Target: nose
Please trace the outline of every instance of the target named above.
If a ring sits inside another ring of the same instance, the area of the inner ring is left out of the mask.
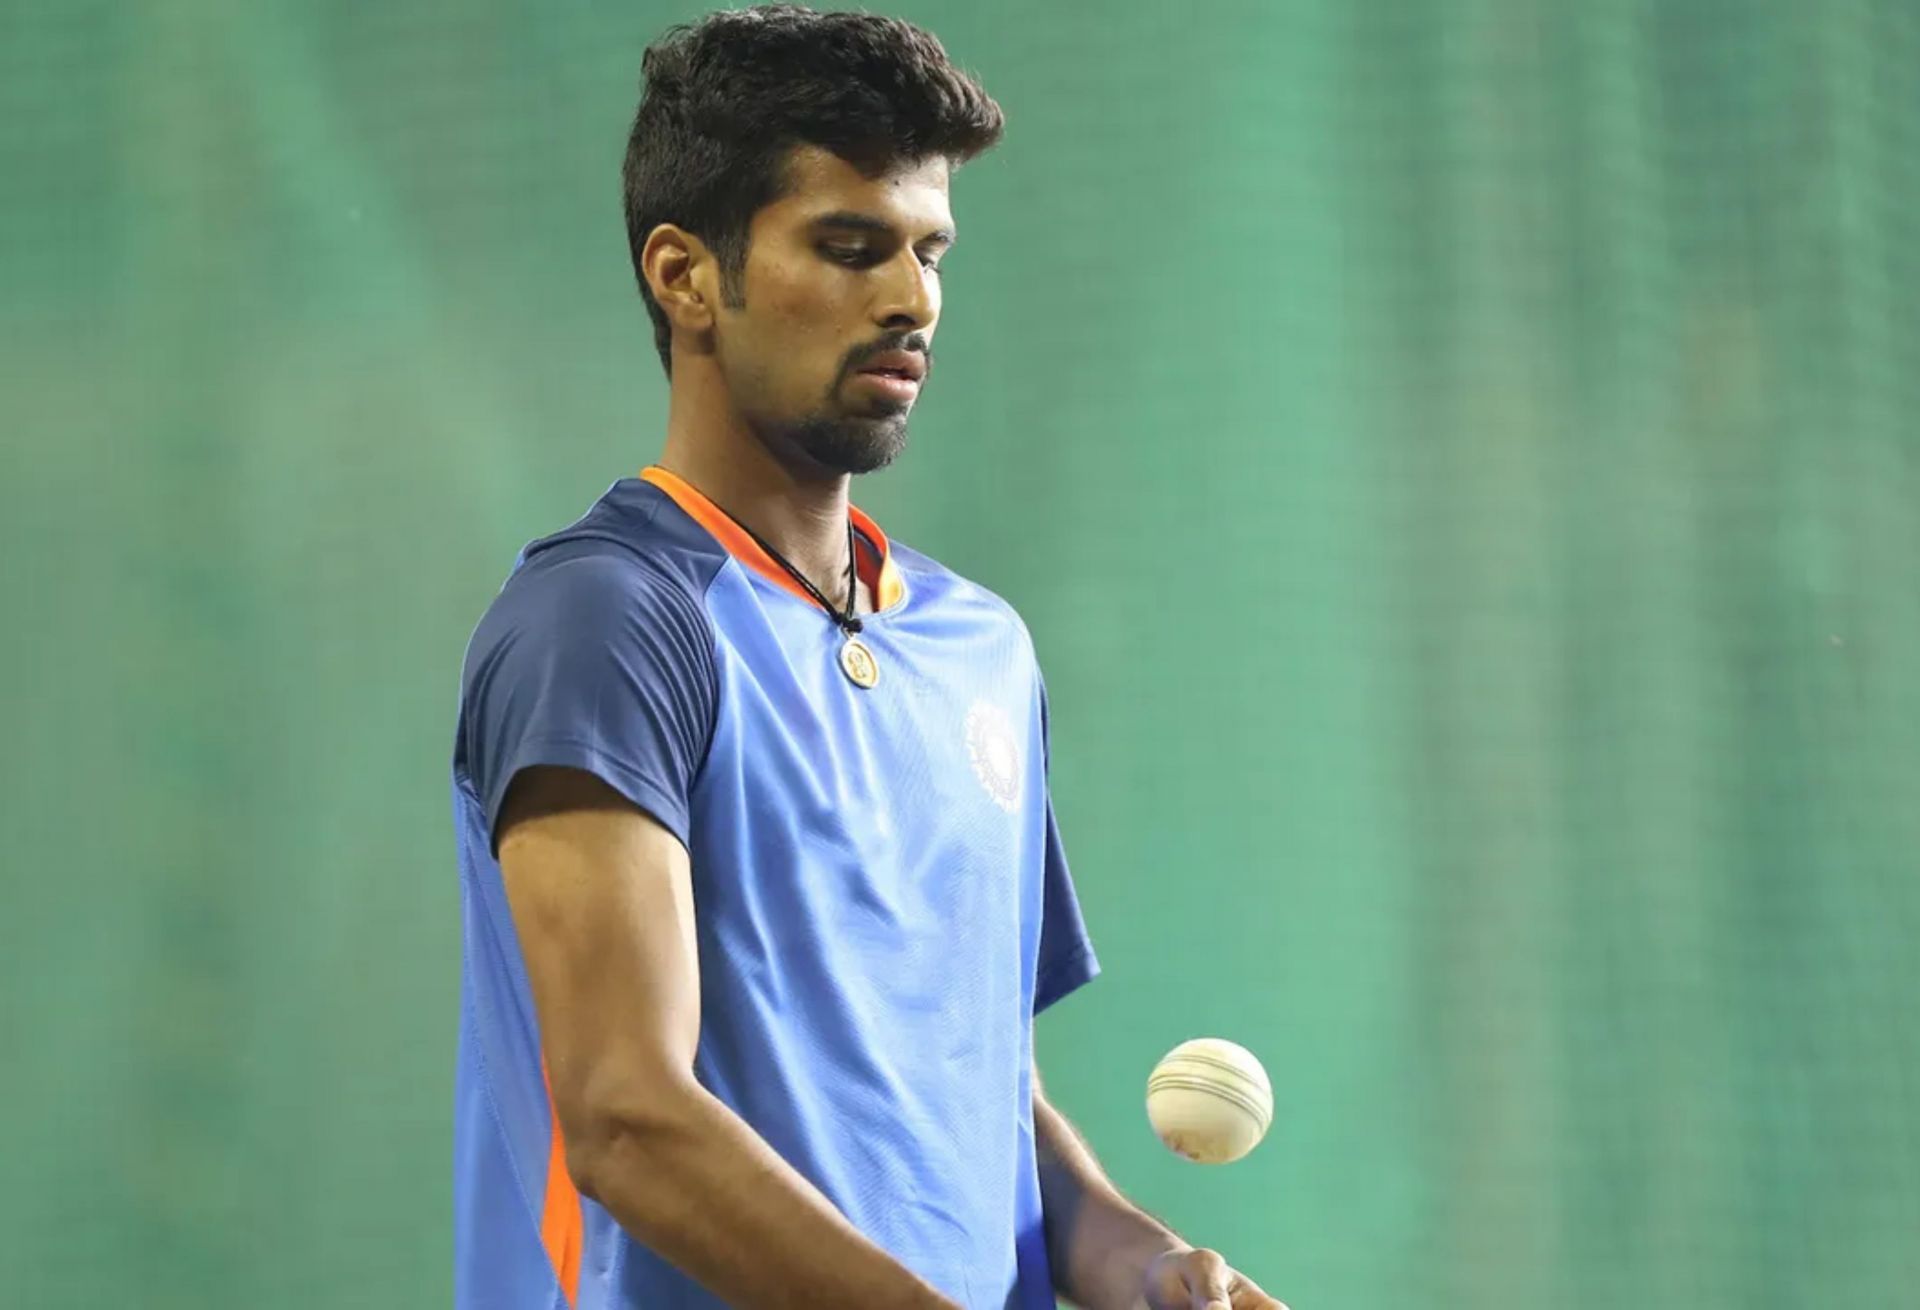
[[[890,261],[886,275],[877,281],[880,292],[875,308],[875,320],[889,332],[930,330],[937,319],[940,307],[939,276],[923,266],[916,252],[908,248]]]

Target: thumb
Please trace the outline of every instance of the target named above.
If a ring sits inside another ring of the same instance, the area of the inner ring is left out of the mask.
[[[1229,1287],[1230,1272],[1225,1260],[1218,1253],[1208,1250],[1198,1250],[1191,1255],[1187,1270],[1187,1282],[1192,1295],[1192,1310],[1231,1310]]]

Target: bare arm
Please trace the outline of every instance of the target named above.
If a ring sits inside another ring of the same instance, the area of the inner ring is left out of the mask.
[[[1049,1256],[1059,1293],[1074,1303],[1092,1310],[1130,1310],[1141,1303],[1147,1268],[1159,1255],[1191,1249],[1175,1234],[1129,1203],[1108,1178],[1089,1147],[1066,1118],[1045,1099],[1036,1069],[1034,1073],[1034,1127]]]
[[[699,1085],[692,1072],[700,1028],[700,994],[688,854],[673,835],[594,777],[580,771],[529,769],[516,777],[501,816],[500,861],[535,1000],[551,1089],[575,1186],[607,1208],[629,1233],[732,1305],[755,1308],[902,1307],[952,1310],[949,1302],[859,1233],[822,1194],[775,1153],[746,1123]]]
[[[1034,1124],[1048,1251],[1058,1293],[1087,1310],[1286,1310],[1284,1306],[1230,1266],[1217,1252],[1195,1248],[1127,1200],[1112,1183],[1072,1124],[1045,1099],[1036,1067],[1034,1071]]]

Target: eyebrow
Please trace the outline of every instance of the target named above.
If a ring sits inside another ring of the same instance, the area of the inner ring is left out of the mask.
[[[811,225],[817,228],[833,228],[891,236],[897,231],[894,225],[878,218],[851,211],[836,211],[816,218]],[[949,228],[939,228],[927,234],[917,244],[936,242],[951,248],[956,242],[956,234]]]

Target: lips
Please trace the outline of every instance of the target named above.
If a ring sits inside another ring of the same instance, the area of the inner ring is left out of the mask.
[[[858,385],[885,396],[899,404],[910,404],[917,396],[922,383],[900,373],[880,371],[863,371],[856,375]]]
[[[862,373],[894,378],[916,384],[924,379],[926,372],[926,361],[923,354],[907,351],[892,351],[876,356],[858,371]]]

